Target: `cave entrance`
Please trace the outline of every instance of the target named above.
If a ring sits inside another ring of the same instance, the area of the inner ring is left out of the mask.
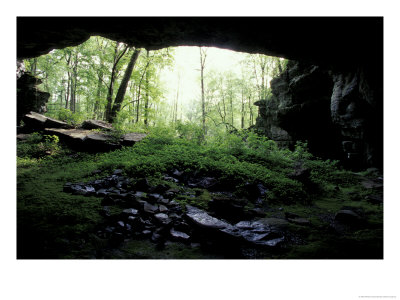
[[[81,45],[54,50],[45,55],[24,61],[26,70],[41,81],[40,89],[51,95],[46,105],[46,116],[77,123],[86,119],[95,119],[109,121],[108,111],[114,107],[121,89],[125,89],[123,98],[119,104],[119,110],[112,122],[124,127],[153,126],[160,124],[185,124],[189,126],[200,126],[209,134],[224,130],[233,131],[254,127],[259,115],[258,108],[253,104],[259,101],[264,101],[272,96],[270,80],[285,71],[288,60],[259,54],[251,54],[211,47],[199,47],[187,46],[173,47],[150,51],[142,48],[132,68],[127,82],[123,88],[123,82],[133,55],[137,49],[128,45],[97,36],[93,36]]]

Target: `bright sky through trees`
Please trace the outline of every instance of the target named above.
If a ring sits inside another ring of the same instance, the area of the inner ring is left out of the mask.
[[[171,103],[176,96],[176,92],[178,85],[178,79],[180,76],[179,93],[179,101],[186,106],[190,102],[200,97],[200,83],[199,79],[200,75],[200,64],[199,47],[180,46],[175,48],[175,64],[173,69],[165,68],[161,74],[161,79],[165,84],[166,92],[165,96]],[[205,69],[206,73],[213,69],[220,74],[227,71],[231,71],[239,76],[241,72],[240,61],[244,59],[247,54],[219,48],[211,47],[207,49],[206,65]]]

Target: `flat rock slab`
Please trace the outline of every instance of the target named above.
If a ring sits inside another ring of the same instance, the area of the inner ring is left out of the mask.
[[[113,129],[112,124],[109,123],[104,121],[98,120],[86,120],[82,123],[81,127],[84,129],[89,129],[89,130],[93,129],[97,129],[106,130],[108,131]]]
[[[80,151],[95,152],[100,152],[114,150],[119,149],[124,144],[123,140],[120,142],[116,141],[113,137],[106,133],[100,132],[95,132],[91,130],[85,129],[74,129],[52,128],[45,128],[44,130],[46,134],[56,135],[59,136],[62,141],[66,143]],[[132,138],[136,135],[135,141],[139,141],[147,135],[131,133]]]
[[[195,207],[188,205],[186,205],[186,211],[187,209],[186,215],[192,222],[199,226],[204,228],[215,229],[223,229],[231,226],[230,224],[218,219],[211,216],[204,211]]]
[[[30,112],[30,113],[24,116],[23,120],[26,124],[27,126],[33,128],[33,129],[54,128],[71,128],[73,127],[65,122],[61,121],[48,117],[45,116],[35,112]]]
[[[92,131],[83,129],[65,129],[49,128],[45,128],[45,132],[48,134],[53,134],[58,136],[62,139],[77,141],[79,141],[83,142],[86,138],[88,135],[92,133]]]

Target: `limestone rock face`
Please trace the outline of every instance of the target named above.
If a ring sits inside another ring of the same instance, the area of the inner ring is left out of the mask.
[[[290,61],[287,70],[271,81],[272,95],[267,99],[256,102],[260,112],[256,125],[259,130],[271,139],[277,141],[279,146],[292,147],[297,140],[307,141],[311,152],[320,157],[327,159],[338,159],[344,162],[347,166],[357,168],[371,166],[382,167],[383,132],[382,101],[380,94],[374,86],[373,81],[367,71],[363,69],[357,69],[353,72],[335,72],[319,67]]]
[[[17,71],[17,125],[19,125],[24,115],[32,111],[40,113],[46,112],[46,104],[51,94],[41,91],[37,87],[42,81],[27,73],[23,73],[23,69],[20,67]]]

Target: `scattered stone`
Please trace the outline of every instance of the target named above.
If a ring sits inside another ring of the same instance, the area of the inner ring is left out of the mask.
[[[124,214],[128,216],[137,216],[138,214],[138,210],[131,208],[127,209],[125,209],[121,212]]]
[[[163,205],[159,205],[159,210],[161,213],[169,211],[168,210],[168,208],[167,207]]]
[[[154,216],[158,222],[159,222],[163,225],[168,225],[171,221],[171,220],[168,216],[167,214],[161,213],[157,213],[159,214],[155,214]]]
[[[125,227],[125,223],[122,221],[118,221],[117,224],[118,226],[116,227],[120,228],[120,229]]]
[[[183,172],[181,172],[176,169],[175,169],[172,174],[175,178],[180,179],[182,178],[183,174]]]
[[[179,183],[179,180],[175,178],[168,176],[164,176],[164,180],[166,181],[170,181],[175,183]]]
[[[147,202],[145,202],[143,208],[144,211],[148,213],[155,214],[158,210],[158,205],[153,205]]]
[[[183,232],[178,231],[171,227],[170,234],[173,240],[181,242],[185,242],[185,243],[189,242],[190,238],[191,237],[187,234]]]
[[[159,243],[162,242],[162,235],[156,232],[153,232],[151,239],[151,241],[155,243]]]
[[[99,190],[98,190],[96,194],[99,196],[106,196],[108,193],[106,189],[101,189]]]
[[[153,203],[158,202],[161,198],[162,200],[162,196],[159,194],[148,194],[147,197],[149,202]]]
[[[152,233],[152,231],[145,229],[147,230],[143,230],[142,233],[143,236],[150,236]]]
[[[197,208],[190,205],[186,205],[186,216],[195,224],[199,226],[204,228],[215,229],[222,229],[230,226],[230,224],[210,216],[209,214],[202,210]]]
[[[115,171],[114,169],[113,175],[122,175],[123,174],[123,170],[121,169],[116,169]]]

